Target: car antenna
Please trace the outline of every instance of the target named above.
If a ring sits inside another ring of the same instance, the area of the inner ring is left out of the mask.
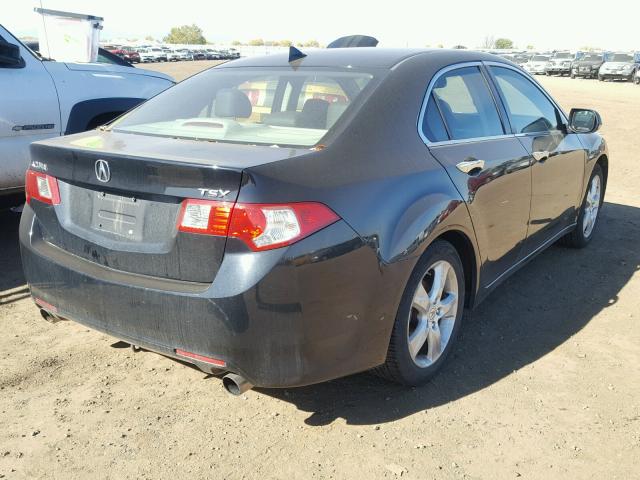
[[[301,59],[307,56],[308,55],[304,53],[295,47],[290,45],[289,50],[289,57],[288,62],[290,63]]]

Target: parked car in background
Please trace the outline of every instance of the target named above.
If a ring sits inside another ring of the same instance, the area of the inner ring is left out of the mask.
[[[566,75],[570,75],[571,71],[571,66],[573,62],[576,58],[576,54],[569,52],[555,52],[551,57],[545,68],[545,75],[558,75],[562,76]]]
[[[138,50],[139,55],[142,63],[146,63],[155,62],[157,61],[157,55],[154,51],[153,53],[150,48],[142,48]]]
[[[546,73],[546,67],[548,63],[550,58],[549,56],[541,55],[536,54],[531,56],[528,61],[522,64],[522,67],[528,72],[533,75],[544,74]]]
[[[4,206],[24,199],[23,190],[26,170],[31,160],[29,150],[30,142],[93,129],[108,122],[138,104],[174,84],[173,79],[165,74],[134,68],[120,58],[103,49],[99,49],[99,59],[103,57],[107,63],[66,63],[44,59],[36,53],[38,44],[33,42],[30,49],[0,25],[0,46],[3,54],[0,58],[0,89],[2,100],[0,131],[0,205]]]
[[[181,59],[187,61],[193,61],[194,59],[193,53],[189,49],[183,48],[179,50]]]
[[[223,55],[219,51],[212,49],[206,49],[206,55],[207,60],[219,60],[223,58]]]
[[[167,57],[167,61],[178,61],[182,60],[181,55],[181,53],[177,50],[173,50],[169,49],[165,51]]]
[[[192,52],[194,60],[205,60],[207,59],[207,55],[205,51],[203,50],[193,50]]]
[[[518,64],[522,65],[529,61],[530,57],[531,59],[531,54],[522,53],[520,54],[515,54],[514,57],[513,61]]]
[[[640,68],[637,68],[634,77],[634,82],[636,85],[640,85]]]
[[[129,61],[131,63],[140,63],[141,59],[139,53],[134,49],[130,47],[123,47],[122,50],[123,51],[125,56],[125,60]]]
[[[144,49],[145,56],[140,49],[140,57],[142,61],[153,62],[167,62],[167,53],[159,47],[149,47]]]
[[[328,49],[252,58],[226,63],[189,78],[98,131],[38,142],[32,146],[33,163],[28,173],[27,198],[20,225],[22,263],[31,294],[45,317],[69,318],[144,348],[197,365],[205,371],[222,375],[227,390],[238,395],[253,385],[275,387],[307,385],[375,368],[380,376],[407,385],[425,384],[445,363],[455,346],[465,309],[474,307],[511,274],[558,239],[572,247],[585,247],[595,237],[609,169],[607,145],[599,134],[600,116],[592,110],[574,109],[567,116],[550,95],[522,69],[495,56],[467,50],[424,50],[360,48]]]
[[[611,80],[615,80],[632,81],[640,63],[640,53],[622,52],[617,52],[608,56],[606,60],[599,69],[598,78],[600,81]]]
[[[121,49],[107,50],[111,53],[118,56],[129,63],[140,63],[140,57],[138,53],[120,48]]]
[[[592,78],[594,79],[598,77],[598,72],[600,68],[605,61],[605,53],[589,53],[572,63],[571,70],[571,78],[581,77],[586,78]]]

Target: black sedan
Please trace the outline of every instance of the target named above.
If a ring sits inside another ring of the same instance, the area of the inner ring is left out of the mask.
[[[422,384],[440,369],[454,347],[465,309],[472,309],[513,272],[558,239],[572,247],[585,247],[595,234],[609,169],[607,147],[596,131],[601,123],[596,111],[577,109],[566,115],[544,89],[518,66],[500,57],[470,51],[342,48],[238,60],[210,69],[172,87],[102,129],[34,144],[20,231],[23,264],[32,295],[46,318],[69,318],[138,346],[187,361],[224,377],[225,386],[236,394],[252,386],[277,387],[305,385],[371,369],[384,377],[408,385]]]

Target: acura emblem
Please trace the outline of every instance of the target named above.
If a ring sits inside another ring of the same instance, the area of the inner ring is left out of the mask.
[[[111,176],[108,162],[104,160],[100,159],[95,162],[95,173],[98,180],[104,183],[109,182]]]

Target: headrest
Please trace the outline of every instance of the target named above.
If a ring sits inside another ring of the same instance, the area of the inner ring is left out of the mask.
[[[330,103],[322,99],[315,99],[311,98],[306,100],[303,106],[303,108],[298,118],[297,125],[298,127],[307,128],[322,129],[326,128],[327,116],[327,111]]]
[[[251,116],[252,110],[251,102],[244,93],[237,89],[228,88],[219,90],[216,96],[215,105],[215,116],[220,117],[246,118]]]

